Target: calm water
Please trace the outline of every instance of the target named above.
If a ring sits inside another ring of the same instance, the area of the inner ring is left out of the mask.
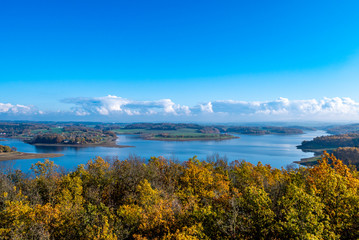
[[[115,148],[93,147],[85,148],[63,147],[36,147],[22,142],[18,140],[10,139],[0,142],[1,145],[7,145],[16,147],[20,152],[43,153],[61,153],[65,156],[57,158],[51,158],[55,163],[68,169],[72,169],[80,164],[84,164],[89,160],[98,156],[111,159],[117,157],[120,159],[124,159],[130,155],[136,155],[147,159],[152,156],[162,156],[183,161],[195,155],[200,159],[205,160],[207,157],[217,153],[221,156],[226,156],[229,161],[238,160],[245,160],[255,164],[260,161],[264,164],[270,164],[275,168],[285,167],[293,162],[302,158],[314,156],[312,153],[305,153],[295,148],[304,140],[310,140],[317,136],[328,135],[323,131],[312,131],[299,135],[287,135],[283,136],[277,135],[252,136],[246,135],[239,135],[240,139],[235,139],[220,141],[203,141],[175,142],[155,141],[145,140],[133,135],[120,135],[117,141],[119,145],[130,145],[136,147],[128,148]],[[26,171],[32,166],[30,165],[44,159],[29,159],[27,160],[17,160],[0,162],[1,166],[10,166]]]

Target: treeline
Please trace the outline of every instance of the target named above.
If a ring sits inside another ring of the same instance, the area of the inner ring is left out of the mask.
[[[355,133],[359,133],[359,124],[352,124],[348,125],[344,125],[334,126],[327,127],[326,131],[331,134],[337,134],[335,135],[342,134]]]
[[[265,127],[253,127],[240,126],[236,127],[232,127],[224,128],[222,131],[230,133],[246,134],[253,135],[258,135],[277,134],[303,134],[303,130],[299,129],[300,128],[282,127],[275,127],[271,126]]]
[[[110,130],[110,126],[120,128],[120,125],[109,124],[95,123],[90,123],[82,122],[84,123],[70,122],[0,122],[0,136],[8,137],[12,137],[25,139],[29,139],[39,134],[59,134],[59,132],[82,132],[84,133],[89,132],[106,133],[113,134]]]
[[[341,147],[332,151],[332,152],[337,158],[342,160],[344,164],[348,165],[352,165],[359,169],[359,148],[355,147]]]
[[[317,137],[310,141],[303,141],[301,145],[297,148],[304,149],[326,149],[330,148],[347,147],[358,147],[359,145],[359,133],[352,133],[348,134],[334,135]]]
[[[199,160],[195,157],[181,164],[161,158],[151,158],[148,162],[135,158],[122,161],[116,160],[110,163],[98,157],[85,165],[81,165],[74,171],[67,173],[59,171],[54,163],[47,160],[33,165],[30,177],[21,171],[12,171],[0,173],[0,236],[4,239],[359,239],[359,175],[357,171],[350,169],[335,157],[325,153],[318,165],[306,168],[284,169],[276,169],[260,163],[256,166],[244,161],[229,164],[221,158],[208,162]]]
[[[82,131],[73,131],[73,130],[69,132],[65,132],[61,134],[53,133],[49,133],[39,134],[35,136],[28,142],[34,144],[38,143],[53,144],[90,144],[106,142],[113,140],[117,137],[115,133],[108,131],[104,132],[100,131],[88,131],[90,130]]]
[[[16,151],[16,148],[14,147],[4,146],[6,145],[0,145],[0,153],[3,153],[12,152]]]
[[[46,133],[48,134],[40,134],[35,136],[30,142],[33,143],[47,143],[52,144],[61,143],[65,140],[64,136],[63,136],[60,134],[50,133]]]
[[[218,128],[212,127],[204,127],[198,130],[199,133],[212,134],[220,134],[220,130]]]

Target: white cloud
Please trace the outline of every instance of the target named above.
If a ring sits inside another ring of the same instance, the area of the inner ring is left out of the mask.
[[[282,98],[272,101],[252,102],[228,100],[224,101],[217,101],[211,102],[212,110],[213,113],[225,113],[244,117],[246,116],[252,119],[258,118],[259,121],[263,116],[267,119],[276,120],[294,119],[303,120],[324,120],[329,121],[352,120],[359,120],[359,103],[349,98],[342,98],[337,97],[333,98],[325,98],[318,100],[314,99],[304,100],[290,100],[286,98]]]
[[[142,115],[144,121],[150,116],[163,116],[157,120],[183,120],[228,121],[247,121],[251,120],[256,121],[279,120],[323,120],[327,121],[354,120],[359,120],[359,103],[349,98],[331,98],[300,100],[292,100],[285,98],[281,98],[271,101],[251,101],[220,100],[199,104],[191,107],[174,103],[171,99],[164,99],[152,101],[138,101],[126,99],[119,97],[110,95],[105,97],[89,98],[74,98],[65,100],[64,102],[76,105],[73,112],[79,116],[95,115],[110,116],[121,114],[123,116],[136,116],[139,120]]]
[[[9,103],[0,103],[0,114],[20,115],[25,114],[43,114],[43,112],[37,110],[35,107],[31,106],[22,105],[18,104],[14,105]]]
[[[152,115],[156,114],[173,115],[186,115],[190,113],[190,110],[188,106],[179,105],[174,103],[171,99],[164,99],[153,101],[139,101],[131,100],[115,96],[109,95],[104,97],[90,98],[72,98],[63,100],[63,102],[73,104],[77,106],[73,110],[76,114],[80,116],[93,114],[108,115],[119,114],[123,114],[131,116],[136,115]]]
[[[200,105],[200,110],[203,112],[213,113],[213,107],[211,102],[206,103],[208,104],[200,104],[199,107]]]

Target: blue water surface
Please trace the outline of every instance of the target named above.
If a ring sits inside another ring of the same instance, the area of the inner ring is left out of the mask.
[[[258,136],[252,135],[236,135],[241,138],[219,141],[189,141],[185,142],[175,141],[158,141],[144,140],[135,135],[118,135],[117,144],[135,146],[130,148],[85,147],[80,148],[74,147],[44,147],[34,146],[15,139],[7,139],[0,144],[16,147],[20,152],[41,153],[63,153],[64,157],[50,158],[56,164],[70,171],[80,164],[85,164],[91,159],[100,156],[106,159],[112,159],[117,158],[121,160],[133,155],[148,159],[152,156],[162,156],[180,161],[185,161],[196,155],[202,160],[206,160],[208,156],[212,156],[216,154],[227,158],[229,162],[236,160],[245,160],[256,165],[259,161],[265,164],[269,164],[274,167],[278,168],[285,167],[300,159],[313,156],[313,153],[305,153],[295,147],[305,140],[310,140],[317,136],[328,135],[323,131],[310,131],[299,135],[262,135]],[[13,160],[0,162],[0,167],[11,167],[25,171],[28,171],[32,164],[44,159],[26,159],[24,160]]]

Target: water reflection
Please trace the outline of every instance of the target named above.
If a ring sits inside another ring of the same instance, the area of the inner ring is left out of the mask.
[[[35,146],[35,149],[37,153],[54,153],[68,151],[79,151],[80,147],[75,147],[57,146]]]

